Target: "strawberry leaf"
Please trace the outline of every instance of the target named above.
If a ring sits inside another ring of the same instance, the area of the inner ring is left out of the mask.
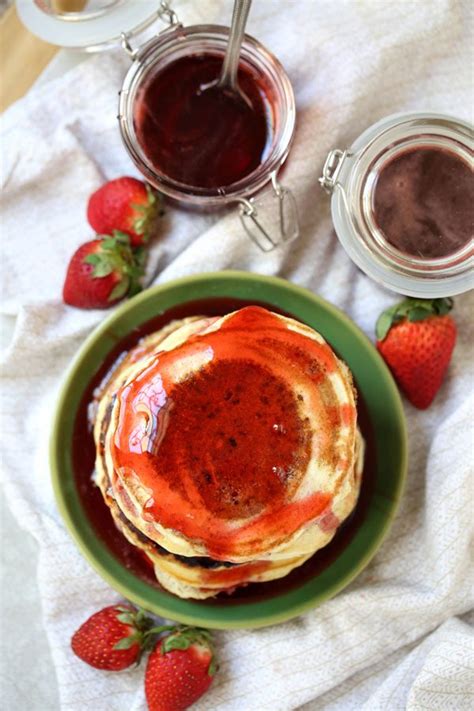
[[[159,626],[151,626],[151,628],[147,630],[146,635],[154,635],[159,634],[165,631],[172,631],[174,632],[179,628],[175,625],[163,625]]]
[[[164,638],[161,649],[163,654],[165,654],[174,649],[184,650],[188,648],[194,643],[203,645],[209,647],[211,650],[211,636],[209,632],[200,628],[188,627],[184,627],[178,628],[176,632]]]
[[[214,676],[215,674],[218,670],[218,664],[213,654],[209,665],[208,672],[209,676]]]
[[[96,264],[92,273],[93,277],[97,278],[101,278],[107,276],[113,272],[113,265],[109,262],[105,260]]]
[[[134,623],[134,614],[129,611],[128,613],[122,613],[118,615],[117,614],[117,619],[124,624],[131,625],[135,624]]]
[[[134,250],[134,252],[135,260],[138,266],[143,268],[145,266],[148,254],[147,250],[143,247],[139,247]]]
[[[454,303],[452,298],[448,297],[435,300],[435,304],[437,311],[438,315],[446,315],[453,307]]]
[[[376,325],[376,335],[378,340],[383,340],[388,333],[393,322],[393,316],[387,312],[383,312],[379,318]]]
[[[147,201],[143,203],[131,203],[134,212],[133,221],[133,228],[136,233],[141,236],[144,243],[148,241],[157,216],[161,216],[165,213],[162,208],[162,199],[160,194],[153,191],[147,183],[146,187],[147,195]]]
[[[133,207],[134,211],[139,213],[140,212],[144,213],[147,209],[148,205],[143,203],[131,203],[131,207]]]
[[[118,230],[114,230],[113,235],[114,243],[120,243],[126,245],[130,245],[130,238],[128,234],[124,232]]]
[[[120,299],[125,296],[129,289],[130,281],[129,277],[126,276],[119,282],[116,285],[112,290],[109,296],[108,301],[114,301]]]
[[[133,634],[118,641],[114,646],[114,650],[125,650],[130,648],[134,645],[139,641],[139,637],[137,634]]]
[[[153,205],[156,203],[157,199],[161,200],[161,195],[152,190],[149,184],[146,184],[146,188],[148,200],[149,205]]]
[[[183,636],[176,635],[172,635],[165,639],[162,648],[163,654],[167,653],[174,649],[178,649],[182,650],[186,649],[191,645],[191,641]]]
[[[428,316],[432,314],[429,309],[422,307],[415,307],[408,311],[407,317],[410,322],[415,322],[423,320]]]
[[[139,293],[142,289],[141,285],[137,282],[132,280],[130,283],[130,286],[128,292],[128,296],[132,297]]]
[[[91,253],[84,258],[84,262],[88,264],[94,265],[99,263],[100,261],[100,256],[96,253]]]
[[[107,237],[103,239],[101,246],[103,250],[108,250],[113,251],[116,247],[116,241],[111,237]]]

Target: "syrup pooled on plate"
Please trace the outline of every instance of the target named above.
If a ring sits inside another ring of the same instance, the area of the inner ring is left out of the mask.
[[[258,78],[247,67],[239,66],[238,85],[248,99],[248,103],[229,92],[210,86],[219,79],[223,58],[213,55],[191,55],[178,59],[150,77],[138,91],[134,114],[134,125],[139,144],[154,168],[164,175],[184,185],[207,189],[224,188],[251,174],[264,160],[267,147],[271,141],[271,100]]]

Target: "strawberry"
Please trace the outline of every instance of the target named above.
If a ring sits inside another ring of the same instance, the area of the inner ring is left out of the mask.
[[[161,202],[157,193],[153,192],[148,185],[132,177],[122,177],[106,183],[90,196],[87,211],[87,217],[90,224],[95,231],[100,234],[111,234],[115,229],[128,234],[132,247],[141,246],[147,242],[154,224],[157,214],[161,212]]]
[[[110,671],[120,671],[139,661],[142,649],[146,646],[147,632],[153,625],[152,620],[145,615],[143,611],[137,611],[132,605],[113,605],[98,611],[85,621],[72,637],[71,646],[74,653],[85,662],[93,667]]]
[[[376,326],[377,348],[387,363],[399,385],[411,403],[419,409],[426,409],[431,403],[440,387],[449,364],[456,340],[456,325],[449,313],[453,304],[452,299],[447,298],[428,300],[408,298],[384,312],[379,318]]]
[[[184,711],[206,692],[211,684],[217,667],[215,662],[210,633],[203,629],[184,627],[177,627],[175,631],[160,640],[151,653],[148,660],[145,676],[145,693],[149,711]]]
[[[71,259],[68,268],[63,290],[63,298],[66,303],[83,309],[102,308],[107,308],[121,300],[126,294],[133,295],[140,290],[139,279],[144,274],[143,267],[145,257],[144,248],[131,249],[128,235],[115,231],[112,236],[100,236],[80,246]]]

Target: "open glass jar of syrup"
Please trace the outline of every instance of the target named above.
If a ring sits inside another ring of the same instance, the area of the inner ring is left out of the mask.
[[[228,39],[229,28],[213,25],[182,26],[168,3],[157,0],[33,0],[17,0],[18,11],[23,22],[30,30],[46,41],[68,48],[98,51],[121,44],[133,60],[119,93],[119,126],[126,149],[146,180],[173,201],[184,207],[203,210],[217,210],[237,205],[245,232],[264,251],[269,251],[279,244],[298,237],[298,224],[295,201],[290,191],[279,183],[278,175],[290,149],[295,127],[295,104],[293,90],[287,74],[277,59],[255,39],[245,35],[241,50],[238,80],[240,89],[249,100],[241,105],[231,101],[212,101],[220,92],[205,92],[219,76]],[[156,20],[165,21],[169,26],[134,50],[130,43]]]
[[[474,287],[474,210],[473,131],[469,123],[441,114],[417,112],[390,116],[370,127],[346,150],[333,150],[328,154],[319,183],[330,194],[333,223],[338,237],[351,259],[369,276],[389,289],[406,295],[427,298],[456,295]]]
[[[295,128],[295,103],[291,83],[279,61],[255,39],[245,35],[241,50],[238,81],[249,102],[228,101],[216,92],[205,91],[219,76],[228,40],[228,28],[214,25],[181,26],[172,13],[170,27],[134,51],[124,35],[123,45],[134,60],[120,90],[119,119],[122,138],[131,157],[148,182],[173,201],[188,208],[212,210],[238,205],[243,226],[250,237],[263,251],[270,251],[279,243],[293,239],[298,235],[295,201],[290,191],[279,183],[278,174],[289,152]],[[262,211],[262,198],[257,195],[267,184],[270,188],[264,200],[271,203],[272,214],[268,215],[268,206]]]

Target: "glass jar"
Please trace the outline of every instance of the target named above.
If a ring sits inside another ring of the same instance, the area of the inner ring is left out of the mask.
[[[337,236],[351,259],[370,277],[389,289],[406,295],[424,298],[450,296],[467,291],[474,286],[474,244],[472,239],[456,251],[437,258],[406,253],[389,242],[375,220],[374,209],[374,195],[379,177],[385,167],[406,152],[419,148],[441,149],[457,157],[472,168],[473,156],[473,130],[468,123],[442,114],[416,112],[389,116],[370,127],[346,150],[335,149],[328,154],[319,183],[331,196],[332,219]]]
[[[155,168],[142,149],[136,135],[134,120],[135,103],[140,90],[151,76],[178,59],[191,54],[205,54],[224,57],[229,33],[229,28],[212,25],[198,25],[184,28],[168,3],[163,0],[148,0],[139,3],[134,0],[92,0],[86,4],[83,0],[16,0],[19,16],[28,29],[45,41],[72,49],[81,49],[87,52],[103,51],[120,43],[133,61],[125,77],[119,96],[118,118],[121,133],[126,149],[146,180],[170,199],[187,208],[205,210],[217,210],[238,204],[243,226],[249,237],[264,251],[269,251],[279,244],[296,238],[299,233],[296,203],[289,189],[280,184],[278,176],[290,149],[295,129],[295,100],[290,80],[279,61],[256,40],[246,35],[242,44],[240,64],[253,75],[264,90],[270,140],[265,147],[262,162],[249,174],[237,182],[213,190],[194,187],[173,180]],[[137,48],[132,50],[131,41],[157,20],[164,21],[169,26]]]
[[[149,183],[169,198],[185,207],[202,210],[217,210],[238,204],[245,231],[263,251],[269,251],[281,242],[293,239],[298,235],[298,227],[295,201],[290,191],[279,183],[278,174],[288,155],[295,130],[295,99],[290,80],[279,61],[255,39],[246,35],[241,48],[240,65],[253,75],[264,92],[270,135],[263,160],[255,170],[236,182],[224,187],[210,188],[192,186],[176,181],[157,169],[146,155],[137,137],[134,122],[135,108],[138,97],[149,79],[180,58],[192,55],[209,55],[224,58],[229,32],[228,28],[214,25],[199,25],[184,27],[173,16],[170,27],[134,51],[125,36],[123,44],[133,60],[123,82],[119,100],[119,120],[122,137],[127,150],[137,167]],[[254,197],[267,185],[272,189],[266,196]],[[268,200],[273,208],[273,218],[266,215]],[[270,226],[270,221],[276,216],[277,234]]]

